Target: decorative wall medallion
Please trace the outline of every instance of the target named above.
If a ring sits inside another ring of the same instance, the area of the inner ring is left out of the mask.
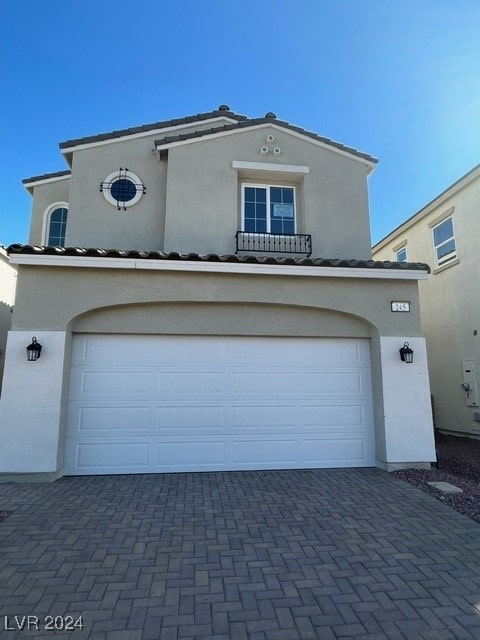
[[[108,202],[117,207],[118,210],[122,209],[124,210],[136,204],[146,192],[146,189],[138,176],[126,168],[119,167],[119,170],[112,172],[100,185],[100,190]]]

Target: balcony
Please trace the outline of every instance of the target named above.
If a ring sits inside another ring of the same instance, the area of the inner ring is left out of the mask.
[[[275,253],[298,254],[310,256],[312,251],[311,235],[303,234],[280,234],[249,232],[237,231],[236,236],[236,252],[267,253]]]

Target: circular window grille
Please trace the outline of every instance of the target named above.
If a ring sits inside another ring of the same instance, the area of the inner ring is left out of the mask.
[[[110,174],[100,185],[100,190],[108,202],[120,209],[125,209],[137,203],[146,191],[145,187],[137,175],[125,168],[122,168]]]

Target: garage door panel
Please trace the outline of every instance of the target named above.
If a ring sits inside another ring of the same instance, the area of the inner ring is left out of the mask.
[[[336,372],[324,372],[301,374],[301,387],[305,392],[320,395],[326,393],[333,393],[343,395],[360,394],[363,392],[361,375],[358,371],[354,373]]]
[[[286,428],[294,428],[298,421],[298,407],[290,405],[267,404],[269,405],[236,405],[232,407],[232,424],[234,428],[244,428],[269,429],[273,426],[276,428],[288,427]]]
[[[240,369],[245,367],[253,371],[260,370],[274,371],[294,368],[298,366],[298,346],[281,338],[268,338],[268,340],[264,339],[260,339],[263,343],[260,349],[258,339],[249,342],[240,340],[231,344],[230,353],[231,361]]]
[[[179,348],[179,341],[164,341],[161,348],[162,352],[162,361],[170,366],[184,368],[211,366],[223,368],[223,363],[229,359],[229,346],[227,342],[217,341],[212,341],[211,337],[207,336],[184,336],[180,339],[183,347]]]
[[[296,393],[298,385],[297,379],[294,372],[271,372],[273,371],[257,372],[251,371],[243,373],[233,372],[231,378],[231,382],[232,386],[231,391],[233,395],[243,395],[247,394],[251,397],[257,395],[261,395],[267,397],[289,395]]]
[[[69,397],[65,465],[66,474],[122,473],[326,467],[343,466],[366,466],[374,464],[373,415],[368,340],[342,339],[185,336],[91,336],[74,337]]]
[[[74,460],[66,460],[66,463],[70,462],[74,462],[76,468],[81,472],[98,473],[99,468],[106,473],[114,469],[125,469],[125,472],[139,472],[142,468],[145,472],[149,467],[149,446],[148,442],[135,442],[129,441],[124,443],[104,443],[78,442],[73,449],[74,455]]]
[[[183,372],[169,371],[171,372],[158,373],[156,386],[159,397],[178,396],[191,397],[208,394],[211,396],[219,396],[223,397],[225,393],[225,376],[224,372],[211,372],[205,371]]]
[[[72,370],[69,395],[71,399],[79,398],[110,397],[115,397],[120,400],[128,396],[139,397],[151,396],[154,386],[154,381],[148,370],[138,371],[116,371],[112,369],[93,369],[86,371],[77,368]]]
[[[346,341],[342,342],[334,339],[324,339],[311,342],[313,344],[302,344],[300,351],[302,364],[306,366],[312,365],[328,367],[332,365],[339,366],[356,364],[360,365],[365,356],[364,352],[359,347],[359,341]],[[369,366],[369,358],[366,365]]]
[[[148,430],[150,427],[150,420],[151,410],[149,406],[137,406],[131,407],[106,406],[92,407],[72,406],[71,418],[77,426],[78,433],[87,432],[94,435],[103,432],[119,431],[123,430],[127,431],[127,435],[139,430]]]
[[[195,405],[189,406],[175,405],[159,407],[155,409],[157,429],[163,432],[172,431],[177,432],[181,429],[185,433],[195,433],[199,431],[223,430],[225,422],[225,407],[222,405],[209,405]]]
[[[220,467],[224,467],[226,460],[226,443],[222,440],[212,441],[203,439],[203,440],[189,439],[183,442],[163,442],[156,445],[156,465],[167,468],[171,467],[177,470],[187,470],[193,466],[197,467],[201,465],[207,468],[215,466]]]
[[[268,465],[279,464],[293,464],[298,462],[297,449],[297,441],[293,439],[278,439],[263,441],[258,439],[246,440],[238,440],[232,442],[232,463],[236,466],[243,467],[254,464]]]
[[[341,406],[335,405],[318,405],[314,406],[306,406],[302,407],[302,423],[307,427],[331,427],[336,428],[341,427],[360,428],[364,429],[367,427],[364,409],[362,405],[345,405]]]
[[[72,364],[80,364],[96,362],[118,364],[120,360],[124,365],[137,365],[139,361],[146,362],[153,360],[155,352],[159,350],[160,345],[155,346],[142,340],[142,336],[131,336],[131,340],[123,341],[121,349],[121,361],[119,357],[118,338],[120,337],[116,335],[87,335],[85,336],[76,336],[72,351]]]
[[[302,442],[301,450],[301,454],[305,461],[310,464],[314,463],[321,465],[325,463],[332,463],[336,466],[351,466],[368,462],[364,438],[342,438],[342,439],[331,437],[332,438],[313,439],[307,439]]]

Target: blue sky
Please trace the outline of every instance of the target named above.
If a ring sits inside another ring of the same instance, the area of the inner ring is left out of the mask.
[[[372,240],[377,241],[480,161],[480,1],[472,0],[246,0],[241,2],[141,0],[134,3],[123,0],[21,0],[1,3],[1,125],[0,244],[27,243],[31,201],[21,184],[23,178],[67,168],[58,148],[59,141],[210,110],[225,102],[234,112],[257,117],[274,110],[278,117],[378,157],[380,163],[369,181]]]

